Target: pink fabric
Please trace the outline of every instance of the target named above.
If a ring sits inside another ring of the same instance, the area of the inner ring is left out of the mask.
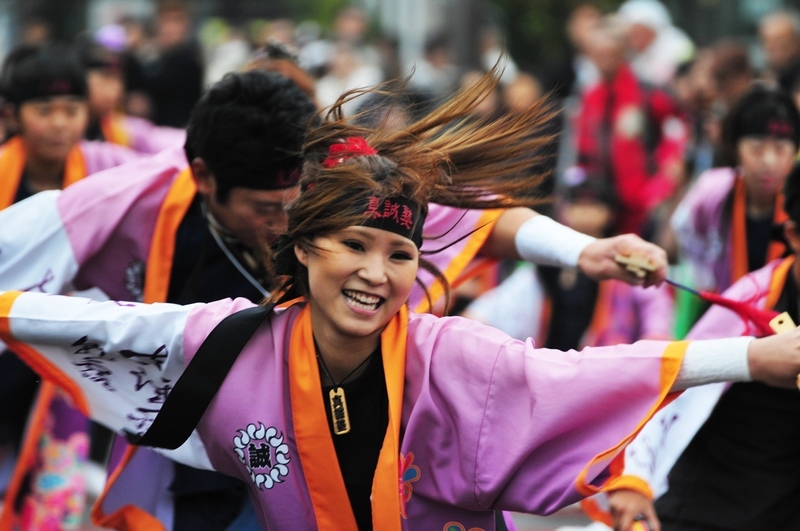
[[[681,246],[680,250],[682,257],[690,263],[696,272],[696,287],[721,293],[731,285],[731,258],[730,238],[731,222],[730,217],[723,219],[725,203],[732,191],[736,174],[732,168],[718,168],[704,172],[691,187],[679,205],[672,222]]]
[[[142,158],[134,162],[99,173],[68,188],[59,196],[58,204],[63,224],[70,238],[75,257],[80,269],[74,283],[80,290],[98,286],[112,298],[124,300],[140,300],[141,286],[131,286],[137,280],[131,277],[144,271],[143,266],[147,259],[159,209],[172,183],[179,173],[188,166],[182,148],[174,148],[155,156]]]
[[[673,466],[712,412],[716,404],[729,387],[728,383],[717,383],[689,389],[668,406],[658,412],[626,450],[624,474],[637,478],[648,486],[657,498],[668,489],[668,475]],[[742,319],[732,311],[722,306],[711,306],[689,333],[686,339],[715,339],[746,335],[750,332]],[[764,308],[772,277],[781,260],[777,260],[739,280],[724,293],[724,297],[750,304],[757,308]],[[605,495],[593,497],[601,511],[608,511],[608,505]]]
[[[607,326],[595,335],[589,335],[584,344],[594,346],[602,346],[633,342],[640,339],[653,339],[666,340],[672,338],[672,323],[674,311],[674,302],[669,289],[666,285],[651,288],[633,287],[620,281],[610,280],[610,292],[609,307],[599,309],[608,316]]]
[[[92,141],[80,141],[80,147],[83,153],[86,165],[87,175],[92,175],[98,172],[124,164],[140,157],[140,155],[131,149],[106,142]]]
[[[409,314],[402,419],[403,437],[400,450],[408,469],[413,464],[416,480],[407,484],[405,530],[444,529],[447,522],[493,530],[494,508],[547,514],[579,499],[576,480],[588,466],[587,482],[603,482],[609,458],[591,463],[598,454],[616,447],[636,430],[662,398],[662,356],[669,343],[655,342],[563,352],[536,348],[531,341],[517,341],[498,331],[463,318]],[[82,389],[92,411],[113,429],[141,431],[147,423],[140,415],[160,404],[162,382],[175,382],[200,343],[222,318],[252,303],[227,300],[184,307],[168,304],[143,305],[24,293],[15,299],[7,318],[16,340],[28,341]],[[262,523],[272,529],[316,529],[295,438],[288,378],[288,342],[302,302],[272,317],[245,346],[198,426],[197,433],[182,450],[185,462],[201,464],[208,458],[213,468],[243,480],[249,487]],[[137,501],[162,502],[147,479],[128,485]],[[161,361],[129,353],[161,352]],[[87,347],[76,350],[75,337],[88,337]],[[248,457],[263,444],[270,456]],[[133,467],[128,473],[142,477],[145,467]],[[131,374],[147,375],[145,385]],[[263,482],[256,484],[255,469]],[[83,361],[96,361],[91,369]]]
[[[406,529],[442,529],[445,522],[456,521],[468,528],[493,529],[491,508],[547,514],[579,499],[574,479],[593,457],[632,433],[657,402],[664,342],[648,342],[565,353],[535,348],[532,342],[517,341],[496,330],[465,319],[410,314],[403,421],[405,432],[401,453],[412,457],[420,472],[407,507]],[[310,505],[299,463],[290,461],[288,475],[270,489],[256,489],[233,451],[232,437],[250,424],[276,428],[289,446],[289,455],[296,459],[288,391],[286,347],[298,305],[271,320],[271,330],[261,330],[243,351],[198,429],[214,466],[221,471],[243,478],[259,501],[261,523],[276,529],[313,529]],[[188,356],[221,318],[243,304],[238,302],[223,301],[193,308],[183,337]],[[604,466],[598,464],[592,475],[601,478]]]
[[[470,235],[476,231],[490,231],[494,225],[483,226],[484,211],[458,209],[434,204],[430,204],[423,231],[423,244],[421,248],[421,258],[429,261],[441,271],[445,273],[450,265],[463,253],[470,243]],[[415,285],[409,297],[409,308],[416,309],[426,299],[424,290],[420,286]],[[418,277],[426,287],[430,287],[433,283],[435,278],[426,271],[419,269]],[[455,278],[448,279],[451,283]]]
[[[185,142],[186,134],[185,130],[171,127],[157,126],[150,122],[144,119],[132,116],[124,116],[122,119],[122,125],[130,139],[130,148],[137,152],[147,154],[154,154],[175,147],[182,147]]]

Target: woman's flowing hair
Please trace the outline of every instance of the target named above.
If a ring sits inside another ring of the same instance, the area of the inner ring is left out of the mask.
[[[266,260],[271,273],[273,260],[282,265],[277,272],[290,274],[276,281],[271,301],[282,301],[298,295],[307,295],[307,279],[304,268],[294,260],[294,244],[313,249],[313,239],[361,223],[364,212],[357,207],[372,195],[384,199],[401,195],[425,207],[430,203],[468,209],[488,209],[524,206],[531,207],[543,202],[531,193],[546,175],[534,173],[531,168],[541,168],[554,139],[545,126],[557,113],[545,98],[523,113],[506,115],[492,120],[474,119],[469,113],[498,86],[500,70],[497,66],[475,84],[460,91],[426,116],[406,126],[398,128],[381,124],[373,128],[356,125],[344,117],[342,107],[347,101],[380,89],[361,89],[347,92],[308,129],[303,150],[303,173],[299,197],[288,206],[288,232],[282,238],[277,250],[266,249]],[[323,164],[332,145],[341,143],[348,137],[362,137],[378,154],[347,157],[335,165]],[[442,274],[422,258],[419,265],[441,280],[449,299],[448,285]]]

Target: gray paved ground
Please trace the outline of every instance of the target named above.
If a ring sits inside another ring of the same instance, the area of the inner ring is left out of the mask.
[[[562,526],[584,526],[589,524],[590,522],[580,510],[578,507],[569,507],[549,517],[541,517],[529,515],[515,514],[514,519],[519,531],[553,531]]]

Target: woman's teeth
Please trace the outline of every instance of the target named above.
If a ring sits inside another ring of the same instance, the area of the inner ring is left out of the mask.
[[[360,292],[348,290],[344,290],[343,293],[354,307],[366,310],[375,310],[380,304],[383,298],[376,296],[368,295]]]

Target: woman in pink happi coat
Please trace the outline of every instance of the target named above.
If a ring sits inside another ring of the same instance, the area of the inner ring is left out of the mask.
[[[463,116],[498,80],[494,74],[458,96],[429,117],[396,133],[347,125],[338,108],[307,135],[300,195],[288,208],[289,226],[273,258],[280,281],[272,299],[283,303],[251,337],[188,441],[168,455],[176,460],[236,476],[247,483],[262,526],[271,529],[494,529],[497,509],[548,513],[597,491],[618,474],[612,462],[645,421],[684,387],[715,381],[754,379],[790,387],[800,367],[798,333],[758,340],[743,338],[690,343],[651,342],[566,352],[544,350],[468,320],[408,312],[406,304],[422,262],[421,233],[428,202],[477,208],[529,205],[524,193],[530,183],[518,173],[531,165],[524,157],[540,144],[527,134],[541,110],[483,125],[458,122],[443,134],[439,127]],[[41,372],[70,391],[78,407],[119,432],[143,434],[202,343],[223,318],[254,304],[239,299],[187,306],[100,302],[32,293],[7,292],[0,296],[0,336]],[[134,489],[128,493],[133,505],[150,493]]]

